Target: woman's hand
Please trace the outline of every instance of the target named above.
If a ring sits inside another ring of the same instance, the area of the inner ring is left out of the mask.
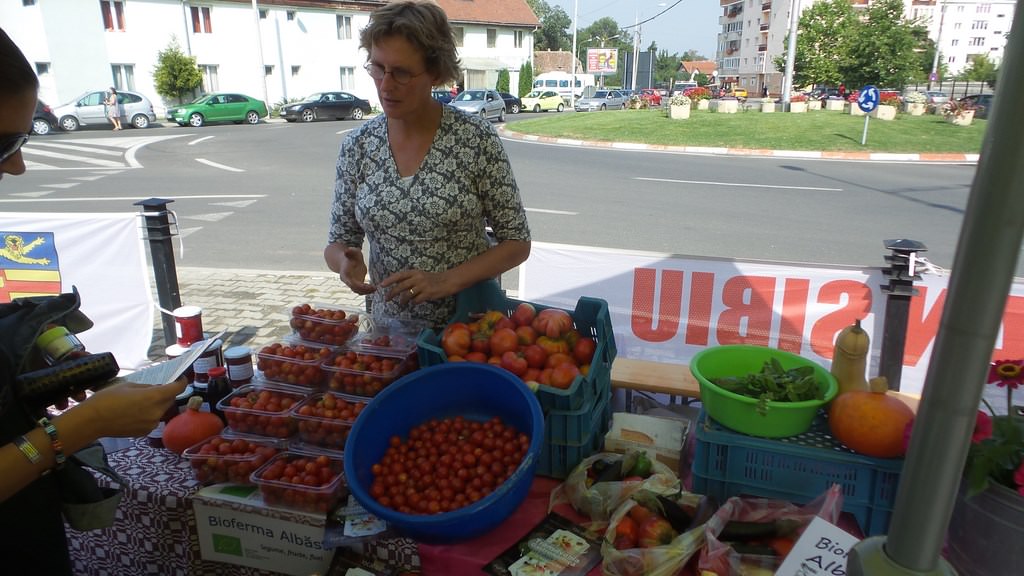
[[[339,276],[342,282],[356,293],[362,295],[373,293],[376,289],[373,285],[366,282],[367,269],[361,249],[352,247],[345,247],[342,252],[342,256],[339,263]]]
[[[415,269],[400,271],[384,279],[379,285],[387,292],[387,300],[397,300],[403,304],[417,304],[446,297],[454,293],[447,285],[445,273],[433,273]]]
[[[173,403],[176,396],[184,391],[188,383],[184,376],[172,383],[164,385],[153,385],[139,384],[123,381],[100,390],[69,412],[86,411],[89,425],[96,431],[98,437],[137,437],[146,435],[156,427],[161,417]]]

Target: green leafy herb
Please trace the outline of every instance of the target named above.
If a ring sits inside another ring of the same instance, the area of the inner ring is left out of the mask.
[[[733,393],[758,399],[757,411],[763,416],[768,412],[768,401],[795,402],[823,399],[823,394],[814,375],[814,368],[810,366],[803,366],[786,370],[781,365],[776,358],[766,361],[760,372],[737,377],[724,377],[712,379],[713,383],[724,389]]]

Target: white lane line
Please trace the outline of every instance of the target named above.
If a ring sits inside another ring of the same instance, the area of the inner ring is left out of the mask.
[[[94,181],[99,179],[105,176],[106,174],[94,176],[85,176],[73,177],[70,179],[74,180],[89,181]]]
[[[243,172],[246,170],[231,167],[211,161],[201,158],[196,158],[196,161],[212,167],[232,172]]]
[[[529,207],[523,209],[528,212],[534,212],[551,214],[564,215],[569,215],[574,216],[580,214],[577,212],[566,211],[545,209],[527,208]]]
[[[354,129],[347,129],[343,130],[336,132],[336,135],[339,135],[344,134],[353,130]]]
[[[39,191],[35,192],[31,192],[13,193],[12,196],[20,196],[25,197],[36,198],[47,195],[53,193],[53,191]]]
[[[257,202],[257,200],[243,200],[245,201],[221,202],[217,202],[211,203],[212,205],[223,206],[238,208],[244,208],[248,206]]]
[[[46,198],[48,199],[0,199],[0,204],[7,203],[50,202],[114,201],[122,202],[133,200],[145,200],[153,197],[153,195],[146,196],[98,197]],[[242,198],[263,198],[267,195],[257,194],[244,194],[242,195],[201,195],[185,196],[159,195],[159,198],[171,200],[217,199]]]
[[[62,189],[68,189],[79,185],[79,182],[75,182],[71,183],[46,184],[41,185],[42,187]]]
[[[639,177],[633,179],[647,181],[674,183],[708,185],[736,187],[770,188],[775,189],[807,190],[810,191],[841,191],[844,189],[838,188],[808,187],[760,184],[736,183],[704,181],[697,181],[670,179]]]
[[[188,145],[191,146],[213,138],[215,137],[211,135],[209,136],[204,136],[189,142]]]
[[[75,145],[56,142],[42,142],[34,142],[29,150],[37,149],[38,145],[47,148],[54,148],[64,150],[70,150],[95,154],[120,157],[122,156],[124,150],[110,150],[93,146],[89,146]]]
[[[219,213],[211,213],[189,216],[183,216],[182,219],[191,219],[209,222],[217,222],[234,214],[234,212],[223,212]]]
[[[23,152],[28,152],[29,157],[40,156],[80,162],[97,166],[110,167],[114,167],[125,168],[125,164],[121,162],[68,154],[65,154],[43,150],[34,147],[32,148],[22,148]]]

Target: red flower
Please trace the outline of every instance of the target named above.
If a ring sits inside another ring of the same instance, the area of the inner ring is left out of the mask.
[[[976,422],[971,441],[976,444],[993,436],[993,421],[991,416],[980,410],[976,414]]]
[[[1022,462],[1015,472],[1013,477],[1014,481],[1017,485],[1017,491],[1024,497],[1024,462]]]
[[[996,383],[1000,387],[1008,386],[1012,389],[1016,389],[1020,384],[1024,383],[1024,363],[1020,360],[999,360],[992,363],[990,367],[987,383]]]

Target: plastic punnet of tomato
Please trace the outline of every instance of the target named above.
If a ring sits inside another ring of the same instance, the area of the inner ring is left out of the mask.
[[[347,438],[353,424],[366,405],[365,400],[329,392],[314,394],[297,405],[291,414],[297,421],[299,439],[303,442],[333,450],[343,450]]]
[[[274,438],[288,438],[296,431],[297,424],[290,414],[293,407],[306,398],[307,394],[296,389],[266,384],[251,384],[240,387],[217,403],[217,407],[223,411],[230,431],[243,434],[252,434]]]
[[[303,511],[326,514],[336,505],[341,495],[341,488],[343,484],[343,460],[323,454],[304,453],[287,451],[279,454],[266,463],[251,475],[252,482],[258,485],[265,503],[272,506],[280,506]]]
[[[361,330],[366,327],[363,313],[359,310],[317,303],[304,303],[289,307],[290,319],[289,324],[296,336],[304,341],[332,346],[340,346],[346,343]]]
[[[318,389],[323,385],[323,372],[320,367],[322,362],[329,357],[332,351],[330,347],[305,344],[292,338],[281,342],[276,342],[261,348],[257,355],[257,366],[266,381]]]
[[[374,397],[387,386],[408,372],[410,364],[408,356],[366,352],[356,347],[346,347],[330,355],[322,366],[326,376],[327,388],[331,391],[367,398]]]
[[[251,484],[250,477],[252,473],[281,451],[284,447],[284,442],[280,440],[248,438],[219,434],[204,440],[185,450],[183,456],[188,459],[198,481],[205,485],[227,482],[239,484]]]

